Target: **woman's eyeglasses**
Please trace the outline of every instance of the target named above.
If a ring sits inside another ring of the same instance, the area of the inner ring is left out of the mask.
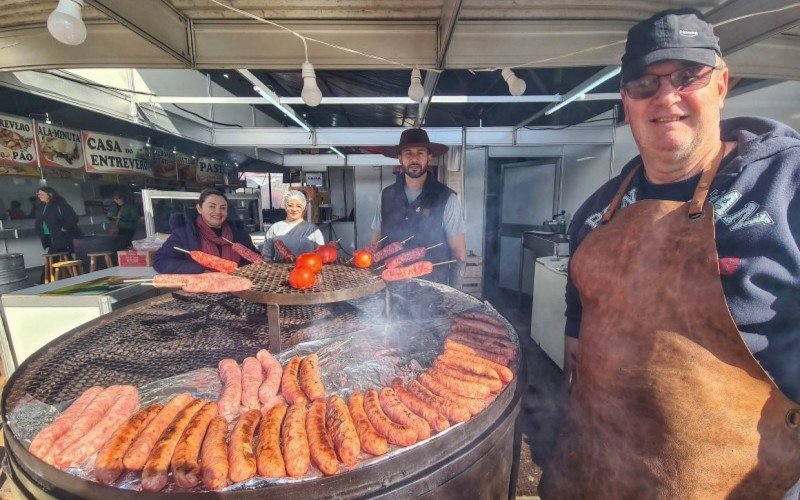
[[[698,65],[685,67],[665,75],[645,74],[639,77],[626,82],[622,85],[622,89],[631,99],[646,99],[655,95],[658,91],[660,87],[662,78],[668,78],[673,88],[679,93],[685,94],[693,92],[707,86],[710,81],[713,71],[721,68]]]

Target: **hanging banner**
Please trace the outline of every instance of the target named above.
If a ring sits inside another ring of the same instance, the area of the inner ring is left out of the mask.
[[[82,137],[80,131],[51,125],[35,120],[35,131],[36,146],[39,162],[39,166],[56,169],[84,170],[85,164],[82,147]]]
[[[33,177],[40,177],[40,172],[36,152],[33,120],[26,118],[10,115],[0,114],[0,175],[13,175]]]
[[[162,179],[177,180],[177,163],[176,158],[178,154],[164,148],[155,147],[150,149],[152,150],[151,161],[154,177],[158,179]]]
[[[189,182],[195,182],[196,178],[196,158],[184,153],[179,152],[176,161],[176,165],[178,180]]]
[[[196,173],[196,182],[203,184],[223,184],[225,180],[226,164],[210,158],[200,158],[197,160]]]
[[[83,143],[86,167],[87,172],[92,173],[126,175],[138,175],[153,176],[148,149],[143,141],[98,133],[83,131]]]

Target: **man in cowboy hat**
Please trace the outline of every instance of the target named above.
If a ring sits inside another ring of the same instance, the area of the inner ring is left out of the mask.
[[[800,174],[800,134],[785,125],[764,118],[748,117],[720,120],[730,77],[712,28],[695,9],[674,9],[655,14],[630,29],[622,62],[621,96],[626,118],[640,153],[578,209],[570,229],[571,254],[567,287],[567,350],[575,367],[568,414],[539,489],[542,498],[797,498],[797,481],[800,474],[800,228],[798,209]]]
[[[448,146],[430,142],[426,131],[420,128],[410,128],[402,132],[399,145],[383,148],[382,153],[386,157],[398,158],[403,171],[397,175],[396,182],[382,191],[372,225],[374,242],[386,236],[383,245],[405,240],[413,235],[408,247],[434,247],[427,251],[426,259],[434,263],[452,260],[457,260],[448,266],[437,266],[427,279],[459,288],[462,284],[466,260],[465,226],[459,202],[455,192],[436,180],[428,171],[431,160],[447,151]]]

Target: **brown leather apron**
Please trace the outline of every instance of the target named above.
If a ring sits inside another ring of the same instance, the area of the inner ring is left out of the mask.
[[[705,199],[717,168],[704,171],[691,202],[644,200],[615,211],[637,169],[626,178],[604,217],[604,223],[587,236],[571,260],[571,275],[583,303],[576,382],[572,390],[569,413],[540,490],[543,498],[675,498],[780,498],[800,477],[800,405],[786,398],[749,352],[728,310],[719,275],[713,208]]]

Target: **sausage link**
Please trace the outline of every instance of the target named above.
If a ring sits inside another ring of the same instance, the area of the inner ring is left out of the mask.
[[[315,399],[311,404],[307,414],[306,423],[306,427],[311,457],[314,463],[321,472],[326,475],[333,475],[337,473],[339,469],[339,462],[333,445],[326,429],[325,420],[327,402],[323,399]]]
[[[344,464],[351,464],[356,462],[360,451],[360,444],[357,432],[346,403],[343,398],[337,395],[334,395],[328,398],[326,417],[326,428],[333,442],[339,458]]]
[[[307,400],[299,384],[298,376],[301,360],[299,357],[295,356],[284,366],[281,381],[281,392],[289,405],[296,403],[306,404]]]
[[[230,437],[228,449],[229,477],[232,483],[236,483],[248,480],[256,475],[257,469],[256,459],[253,447],[253,440],[261,415],[259,410],[254,409],[246,412],[241,416],[235,425]]]
[[[433,264],[428,261],[419,261],[407,266],[390,269],[385,269],[381,274],[381,278],[385,281],[396,281],[419,277],[429,274],[433,271]]]
[[[407,407],[402,403],[395,392],[392,388],[384,387],[378,392],[380,405],[385,414],[394,422],[403,426],[413,428],[417,434],[417,440],[420,441],[429,438],[431,433],[431,428],[427,421],[415,414]]]
[[[400,401],[410,410],[417,415],[425,419],[433,431],[440,432],[450,427],[449,420],[433,407],[407,390],[403,385],[401,379],[397,378],[392,381],[391,386]]]
[[[233,359],[228,358],[220,361],[218,367],[221,380],[224,386],[223,390],[218,402],[219,406],[219,412],[228,422],[232,422],[239,413],[242,394],[242,375],[241,370],[237,362]]]
[[[470,311],[459,314],[458,317],[475,320],[490,324],[502,329],[507,328],[503,321],[499,318],[490,314],[478,311]]]
[[[160,412],[164,405],[158,404],[153,404],[130,417],[127,422],[120,426],[103,446],[99,452],[94,464],[95,476],[102,484],[111,485],[124,472],[123,456],[140,431],[146,427]]]
[[[473,356],[485,359],[507,367],[510,363],[510,361],[507,357],[472,346],[466,345],[466,344],[449,339],[445,339],[444,345],[445,351],[449,350],[456,351]]]
[[[466,318],[456,316],[453,319],[453,327],[457,326],[472,330],[483,332],[484,334],[507,339],[509,338],[509,332],[505,326],[500,326],[482,321]]]
[[[448,363],[437,358],[434,363],[433,367],[435,371],[452,378],[467,382],[479,384],[486,387],[489,391],[494,393],[498,392],[503,388],[503,384],[496,375],[492,377],[481,376],[450,365]]]
[[[467,398],[485,398],[489,396],[490,392],[489,388],[485,385],[476,382],[468,381],[448,375],[434,367],[427,371],[435,380],[454,393]]]
[[[301,362],[299,370],[299,381],[302,388],[309,400],[313,400],[325,397],[325,390],[320,378],[318,362],[318,357],[315,353],[304,358]]]
[[[364,396],[359,392],[354,392],[350,397],[348,403],[348,407],[356,429],[360,442],[360,446],[362,450],[375,456],[384,455],[388,450],[388,441],[376,431],[370,422],[364,407]]]
[[[381,249],[373,253],[373,259],[375,263],[382,261],[382,260],[403,250],[405,244],[398,242],[394,242],[389,244],[388,244]]]
[[[29,452],[38,458],[43,459],[54,443],[65,433],[70,429],[72,425],[96,396],[103,392],[103,388],[99,386],[95,386],[86,390],[62,413],[51,423],[38,432],[32,441],[29,448]]]
[[[451,336],[459,336],[469,340],[490,346],[507,349],[511,351],[513,357],[515,357],[518,348],[516,343],[508,339],[488,335],[482,332],[465,330],[458,326],[454,326],[451,332]]]
[[[203,439],[211,422],[218,414],[218,404],[214,402],[208,402],[196,413],[186,428],[176,447],[171,460],[171,468],[175,482],[180,488],[189,489],[198,485],[201,477],[201,470],[199,462],[199,457]]]
[[[277,404],[268,410],[260,422],[258,432],[259,437],[256,454],[258,475],[264,477],[281,477],[286,476],[286,469],[280,446],[280,440],[281,426],[287,411],[287,406],[284,404]]]
[[[307,413],[305,400],[304,400],[291,405],[287,411],[282,427],[281,432],[282,450],[287,474],[291,477],[302,477],[306,475],[310,467],[310,454],[309,445],[305,422]]]
[[[283,370],[279,362],[265,349],[262,349],[257,352],[256,357],[262,365],[263,381],[259,389],[258,397],[261,403],[265,403],[276,396],[280,390],[280,384]]]
[[[477,339],[471,336],[458,333],[451,333],[447,338],[447,339],[472,348],[503,357],[509,360],[514,360],[516,357],[516,349],[497,345]]]
[[[468,409],[461,406],[454,402],[441,397],[433,393],[421,384],[415,380],[411,380],[408,385],[408,389],[412,394],[431,406],[444,415],[451,421],[456,423],[468,421],[471,415]]]
[[[277,251],[281,258],[281,260],[285,260],[294,261],[296,257],[283,241],[276,239],[273,243],[273,248]]]
[[[475,363],[461,357],[457,357],[446,353],[441,355],[437,356],[436,361],[440,363],[462,371],[468,373],[483,377],[497,380],[503,383],[497,371],[493,368],[483,363]]]
[[[477,367],[483,366],[491,369],[495,371],[500,379],[504,383],[509,383],[514,377],[514,373],[506,366],[496,362],[458,350],[449,349],[445,346],[445,351],[442,356],[443,357],[448,359],[457,360],[460,362]]]
[[[228,430],[228,421],[223,417],[219,415],[213,418],[208,428],[202,444],[201,455],[202,483],[208,490],[218,490],[224,488],[228,485],[228,462],[226,441]]]
[[[376,389],[371,389],[366,392],[364,399],[364,409],[370,421],[378,433],[386,437],[388,442],[400,446],[409,446],[417,442],[417,431],[413,428],[398,424],[394,422],[385,414],[381,408],[379,397]]]
[[[385,266],[386,269],[393,269],[401,266],[421,259],[425,257],[427,251],[426,247],[416,247],[416,248],[403,252],[392,257],[387,260]]]
[[[123,464],[127,470],[138,471],[142,469],[146,463],[152,449],[156,442],[180,411],[192,401],[192,396],[187,392],[178,395],[168,402],[158,414],[139,434],[128,449],[123,458]]]
[[[454,392],[436,378],[425,372],[419,374],[418,379],[420,383],[434,393],[465,408],[474,416],[481,412],[486,405],[486,402],[480,399],[471,398],[462,396]]]
[[[147,461],[142,471],[141,484],[143,491],[154,492],[159,491],[165,487],[167,483],[170,464],[175,448],[186,427],[194,416],[206,402],[201,399],[195,399],[182,409],[163,433],[153,448]]]
[[[243,360],[242,367],[242,386],[241,403],[245,408],[252,409],[260,409],[259,397],[258,392],[263,381],[262,366],[259,360],[254,357],[247,357]]]

